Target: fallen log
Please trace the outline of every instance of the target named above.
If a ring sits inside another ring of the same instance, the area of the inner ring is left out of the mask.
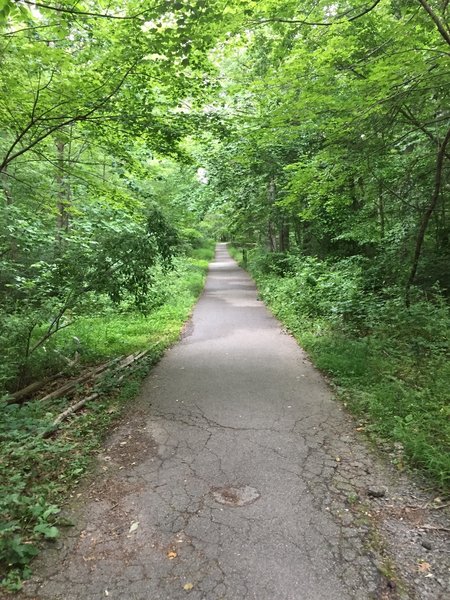
[[[61,387],[48,394],[40,399],[40,401],[46,401],[58,398],[63,396],[75,390],[79,385],[88,381],[93,378],[95,379],[105,371],[116,363],[120,361],[124,357],[120,357],[101,365],[86,373],[74,380],[65,384]]]
[[[144,350],[125,357],[121,356],[99,366],[82,375],[76,379],[69,382],[47,394],[38,400],[42,401],[46,401],[58,398],[70,394],[75,391],[78,386],[92,379],[98,379],[101,374],[115,364],[118,364],[117,370],[121,370],[133,364],[148,354],[149,350]],[[62,372],[52,376],[32,383],[20,390],[11,394],[7,402],[8,404],[19,403],[33,394],[37,392],[50,383],[62,376]]]
[[[95,399],[100,396],[100,392],[96,392],[92,394],[79,401],[58,415],[55,419],[52,424],[53,429],[58,427],[60,423],[66,419],[69,416],[84,406],[88,401]]]
[[[86,403],[99,397],[101,392],[95,392],[80,400],[65,410],[56,417],[53,422],[50,429],[43,434],[43,437],[47,437],[51,435],[67,417],[71,415],[83,407]],[[148,354],[149,350],[145,350],[128,356],[124,359],[122,357],[122,362],[116,370],[116,372],[124,369],[130,366]],[[117,383],[121,382],[126,376],[125,372],[116,379]],[[98,376],[103,373],[106,368],[96,375]],[[116,362],[121,359],[114,359],[116,360],[111,362]],[[79,382],[81,378],[76,381]]]
[[[11,394],[7,404],[19,403],[23,400],[28,397],[33,393],[38,391],[44,387],[44,386],[58,378],[61,375],[59,374],[32,383],[28,385],[20,390]]]
[[[50,436],[54,431],[58,429],[60,424],[69,416],[84,406],[88,401],[95,399],[100,396],[100,392],[96,392],[84,398],[68,408],[57,416],[52,423],[51,427],[41,435],[46,438]]]
[[[431,531],[441,531],[445,532],[450,533],[450,528],[438,526],[428,525],[422,525],[418,527],[419,529]]]
[[[120,363],[118,369],[121,369],[127,367],[131,365],[138,360],[142,358],[147,354],[148,354],[149,350],[144,350],[146,351],[141,351],[128,356]]]
[[[62,422],[81,408],[90,401],[100,397],[102,391],[98,391],[92,393],[88,396],[80,400],[65,410],[56,417],[49,428],[44,432],[39,435],[44,438],[51,436],[59,427]],[[94,374],[98,377],[110,366],[118,361],[122,361],[116,370],[116,371],[120,371],[132,365],[139,360],[147,355],[151,349],[150,349],[127,356],[126,358],[120,357],[99,367],[85,376],[79,378],[71,384],[79,384],[81,379],[83,381]],[[116,383],[120,382],[126,377],[126,373],[125,373],[116,378]],[[59,392],[68,386],[64,386],[55,392]],[[152,348],[157,347],[156,343]]]

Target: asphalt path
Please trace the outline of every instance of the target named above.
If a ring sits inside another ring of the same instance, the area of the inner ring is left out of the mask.
[[[354,425],[332,397],[329,387],[294,340],[263,305],[249,276],[230,258],[225,244],[219,244],[203,293],[181,342],[170,350],[150,374],[129,417],[114,431],[99,458],[98,474],[90,488],[81,494],[74,512],[79,525],[45,553],[34,568],[38,574],[25,588],[24,597],[51,600],[87,600],[105,598],[128,600],[244,600],[332,600],[380,598],[381,577],[367,549],[368,528],[352,510],[352,490],[367,487],[367,456],[352,436]]]

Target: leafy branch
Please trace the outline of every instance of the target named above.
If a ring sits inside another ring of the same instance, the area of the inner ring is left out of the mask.
[[[337,15],[330,21],[313,21],[298,19],[287,19],[274,17],[272,18],[259,20],[254,24],[261,24],[277,22],[282,23],[315,26],[321,26],[328,27],[340,22],[352,22],[364,16],[374,10],[381,1],[382,0],[375,0],[372,4],[367,7],[357,14],[352,16],[347,16],[352,13],[354,9],[350,9],[342,13]]]
[[[91,116],[102,108],[120,91],[128,76],[132,72],[138,61],[136,61],[133,65],[128,68],[114,88],[103,98],[99,101],[90,109],[74,116],[60,117],[60,122],[50,127],[45,131],[30,141],[17,151],[14,151],[17,146],[20,145],[25,136],[32,130],[35,125],[44,120],[42,116],[38,117],[34,116],[35,111],[34,107],[30,121],[9,147],[0,165],[0,173],[14,160],[27,152],[54,133],[68,125],[89,120]]]
[[[135,20],[143,16],[146,11],[141,12],[133,15],[117,15],[106,13],[102,13],[83,11],[72,8],[60,6],[56,6],[49,4],[31,1],[32,0],[12,0],[16,4],[25,4],[31,6],[61,13],[69,14],[75,16],[83,16],[93,18],[98,18],[120,20]]]
[[[439,32],[442,37],[446,42],[446,43],[450,45],[450,35],[442,22],[438,16],[433,10],[427,1],[428,0],[418,0],[418,1],[429,15],[435,24]],[[446,4],[444,10],[446,9]]]

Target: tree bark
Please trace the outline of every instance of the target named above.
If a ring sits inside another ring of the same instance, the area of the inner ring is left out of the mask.
[[[4,166],[2,170],[1,171],[1,183],[5,196],[6,201],[6,205],[9,206],[13,204],[13,203],[9,178],[7,171],[7,166]]]
[[[429,4],[428,4],[427,0],[418,0],[418,1],[431,18],[435,24],[441,36],[446,42],[446,43],[450,45],[450,35],[446,28],[444,23],[440,19]]]
[[[269,207],[269,214],[271,214],[273,210],[273,206],[275,202],[276,198],[276,188],[275,179],[272,175],[267,187],[267,199]],[[268,236],[269,248],[271,252],[276,252],[277,248],[276,230],[274,231],[274,225],[270,216],[269,215],[268,230]]]
[[[436,163],[434,188],[431,200],[422,218],[416,238],[415,249],[410,274],[406,285],[405,296],[406,307],[410,305],[410,296],[411,288],[415,280],[421,255],[424,239],[431,217],[438,203],[442,185],[442,180],[443,168],[446,152],[446,148],[450,141],[450,128],[446,134],[443,140],[438,147]]]
[[[382,241],[385,236],[385,218],[384,199],[384,195],[383,186],[381,182],[379,183],[378,198],[378,210],[380,222],[380,235]]]
[[[69,196],[68,185],[64,174],[65,162],[65,142],[59,138],[56,142],[57,158],[58,171],[56,177],[58,188],[57,215],[56,234],[56,239],[59,246],[62,244],[63,238],[63,234],[68,231],[69,221],[68,205],[69,201],[68,194]]]
[[[276,252],[276,243],[275,234],[273,228],[273,224],[271,220],[269,220],[268,225],[267,238],[268,236],[268,247],[271,253],[272,252]]]
[[[289,240],[290,231],[289,224],[283,219],[282,223],[280,227],[279,242],[279,248],[280,252],[288,252],[290,247]]]
[[[10,182],[10,178],[7,171],[8,169],[8,165],[5,165],[0,172],[0,183],[5,195],[6,207],[7,214],[6,218],[9,222],[11,220],[11,216],[8,207],[13,206],[13,198],[11,190]],[[17,261],[18,252],[17,249],[17,244],[13,232],[10,237],[10,241],[9,250],[5,253],[8,254],[11,260]]]

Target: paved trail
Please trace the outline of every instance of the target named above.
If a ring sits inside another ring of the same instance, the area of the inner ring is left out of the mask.
[[[285,333],[259,300],[251,279],[231,260],[224,244],[220,244],[203,294],[183,341],[170,350],[150,375],[137,402],[137,412],[115,430],[101,456],[97,478],[81,499],[75,513],[79,526],[55,548],[44,553],[35,568],[38,574],[25,588],[24,598],[83,600],[107,598],[125,600],[201,600],[332,600],[382,598],[385,582],[364,547],[369,528],[354,512],[351,500],[355,490],[367,489],[371,460],[363,446],[353,438],[354,425],[333,400],[325,382],[290,336]],[[130,532],[132,522],[139,525]]]

